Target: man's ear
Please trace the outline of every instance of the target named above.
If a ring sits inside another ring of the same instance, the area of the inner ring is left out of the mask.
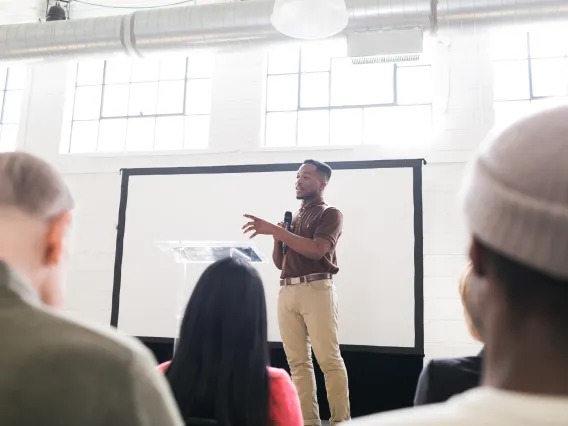
[[[71,212],[66,212],[50,220],[46,236],[46,243],[45,258],[44,260],[47,265],[51,266],[59,264],[63,255],[65,236],[71,222]]]
[[[472,263],[474,273],[479,277],[483,277],[487,274],[485,263],[485,250],[483,246],[473,236],[470,243],[469,256]]]

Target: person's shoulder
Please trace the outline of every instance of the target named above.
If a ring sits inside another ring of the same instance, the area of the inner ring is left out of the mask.
[[[478,356],[466,356],[468,357],[448,358],[434,359],[429,362],[425,368],[427,368],[431,371],[434,371],[438,373],[442,373],[450,371],[473,371],[471,372],[479,371],[481,368],[482,359]]]
[[[137,339],[124,335],[117,331],[105,326],[85,323],[77,319],[71,318],[64,314],[47,309],[35,311],[36,320],[38,324],[38,333],[43,333],[44,337],[49,339],[51,355],[55,355],[64,358],[72,359],[74,363],[83,363],[87,364],[96,358],[97,362],[117,363],[127,366],[131,366],[132,361],[141,358],[152,359],[149,350]]]
[[[361,418],[353,422],[356,426],[401,426],[403,425],[410,426],[472,426],[476,424],[472,418],[471,423],[456,412],[453,406],[445,404],[434,404],[426,406],[393,411],[386,413],[373,415]]]
[[[286,370],[278,368],[272,367],[267,367],[268,374],[271,380],[283,380],[288,381],[290,380],[290,376]]]
[[[342,213],[339,209],[338,207],[332,205],[324,204],[322,206],[322,215],[331,216],[341,216],[342,218]]]

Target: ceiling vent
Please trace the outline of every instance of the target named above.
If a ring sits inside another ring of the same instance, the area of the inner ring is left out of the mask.
[[[413,28],[412,29],[390,30],[358,32],[349,33],[347,36],[347,54],[353,64],[387,63],[419,60],[420,56],[423,52],[423,33],[421,28]]]

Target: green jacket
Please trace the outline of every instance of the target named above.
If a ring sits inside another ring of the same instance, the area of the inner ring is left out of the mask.
[[[156,369],[154,359],[148,350],[139,342],[104,328],[98,329],[80,324],[42,306],[37,294],[8,268],[6,264],[0,261],[0,426],[179,426],[183,424],[167,382]]]

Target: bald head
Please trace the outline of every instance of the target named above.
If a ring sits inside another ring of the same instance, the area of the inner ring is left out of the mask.
[[[18,152],[0,154],[0,210],[15,210],[38,219],[44,219],[48,220],[71,210],[74,203],[70,192],[59,174],[46,162],[29,154]]]
[[[70,211],[73,207],[73,200],[69,190],[58,173],[47,163],[31,155],[19,153],[0,153],[0,261],[5,263],[31,284],[45,304],[56,306],[61,303],[66,249],[66,237],[71,217]]]

